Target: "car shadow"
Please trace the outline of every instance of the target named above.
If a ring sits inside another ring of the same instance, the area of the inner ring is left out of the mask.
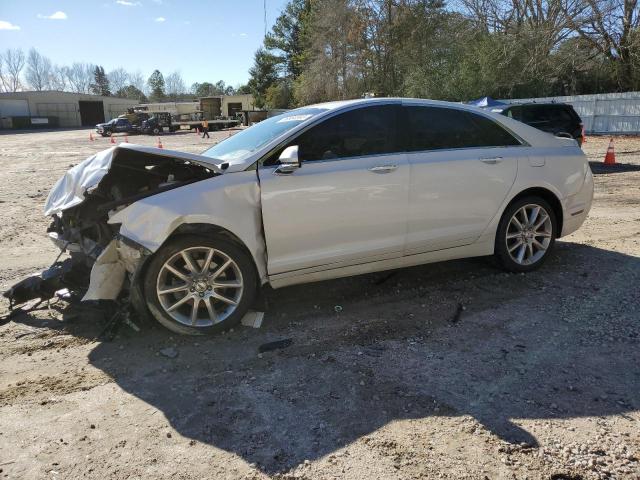
[[[527,275],[504,274],[484,259],[461,260],[282,289],[268,293],[269,308],[264,326],[258,330],[242,328],[211,338],[175,337],[161,329],[146,325],[140,333],[122,331],[117,341],[100,343],[88,356],[91,364],[108,374],[123,390],[161,411],[179,435],[235,453],[267,474],[283,473],[305,461],[324,457],[394,421],[432,417],[472,416],[492,433],[509,442],[538,446],[538,438],[522,424],[528,419],[564,419],[625,414],[640,408],[640,320],[633,308],[623,308],[626,302],[636,302],[634,291],[640,280],[640,258],[589,246],[559,242],[555,253],[541,270]],[[293,340],[289,347],[259,354],[260,345],[285,338]],[[83,336],[88,335],[87,322],[76,317],[66,331]],[[158,356],[160,349],[170,345],[177,357]]]
[[[594,175],[633,172],[640,171],[640,165],[638,164],[616,163],[612,165],[606,165],[602,162],[598,161],[590,161],[589,163],[591,170]]]

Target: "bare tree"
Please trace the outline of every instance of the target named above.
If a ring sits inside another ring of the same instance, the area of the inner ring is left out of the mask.
[[[174,71],[165,78],[165,90],[167,95],[172,98],[176,98],[181,94],[185,93],[187,89],[185,83],[180,74],[179,71]]]
[[[50,89],[51,64],[50,60],[46,57],[40,54],[35,48],[31,48],[27,56],[25,77],[30,87],[34,90],[39,91]]]
[[[122,68],[118,68],[109,72],[107,76],[113,93],[117,92],[125,87],[129,84],[129,74]]]
[[[3,56],[4,55],[0,54],[0,92],[7,92],[9,91],[8,84],[8,77],[5,72],[4,67],[4,61]]]
[[[580,9],[577,15],[566,11],[566,18],[569,23],[588,44],[613,62],[617,69],[619,87],[623,90],[633,89],[633,65],[639,61],[638,29],[640,29],[640,10],[638,0],[579,0]]]
[[[17,92],[21,87],[20,75],[25,65],[25,56],[22,49],[7,49],[0,57],[0,64],[2,64],[1,75],[2,73],[1,80],[5,90],[8,92]]]
[[[49,79],[50,89],[58,91],[63,91],[67,90],[68,86],[67,78],[65,70],[66,67],[56,65],[51,68]]]
[[[139,70],[134,73],[129,73],[129,84],[135,87],[140,91],[144,93],[148,93],[147,88],[146,79]]]
[[[65,71],[66,79],[69,84],[72,91],[76,93],[90,93],[90,86],[94,79],[93,71],[95,67],[93,65],[85,63],[79,63],[75,62],[69,67],[65,67]]]

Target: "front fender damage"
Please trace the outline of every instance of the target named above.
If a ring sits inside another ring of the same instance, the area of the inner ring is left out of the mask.
[[[132,306],[140,317],[149,317],[141,282],[149,258],[173,234],[191,232],[206,234],[213,227],[231,235],[240,241],[252,256],[262,283],[266,282],[266,249],[263,235],[259,185],[254,170],[223,174],[225,168],[207,163],[210,159],[180,152],[129,146],[123,149],[113,148],[93,156],[70,170],[53,188],[45,206],[45,213],[53,218],[47,233],[56,246],[70,257],[62,262],[57,262],[48,270],[20,282],[4,293],[13,306],[36,298],[49,299],[65,290],[73,294],[65,297],[95,302],[109,302],[117,307],[118,312],[128,319],[128,307]],[[244,325],[260,327],[262,313],[253,311],[243,321]]]
[[[196,183],[223,174],[221,169],[196,155],[129,145],[106,150],[90,157],[68,171],[53,187],[45,205],[45,214],[53,219],[47,231],[50,238],[61,251],[59,258],[66,253],[69,258],[56,262],[47,270],[22,280],[2,294],[9,299],[11,307],[34,299],[47,300],[63,290],[71,291],[73,298],[80,298],[84,301],[115,301],[128,300],[132,284],[145,259],[152,252],[120,235],[120,224],[110,224],[109,219],[128,206],[148,197]]]
[[[111,241],[98,257],[95,262],[91,270],[89,285],[88,289],[84,295],[81,301],[100,300],[117,300],[125,284],[127,277],[127,273],[133,275],[137,270],[144,256],[142,249],[138,249],[128,246],[121,237]]]

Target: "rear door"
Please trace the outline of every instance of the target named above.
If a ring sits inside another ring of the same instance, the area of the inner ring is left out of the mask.
[[[581,136],[581,127],[582,127],[580,118],[570,105],[554,105],[551,110],[553,112],[552,119],[553,122],[556,126],[554,133],[565,133],[576,139]]]
[[[398,118],[400,102],[362,107],[336,114],[291,140],[281,150],[290,145],[298,145],[301,167],[289,175],[275,175],[276,166],[268,161],[259,170],[264,228],[268,254],[268,273],[272,275],[310,268],[326,270],[359,263],[402,256],[406,236],[409,169],[405,153],[400,151],[398,139]]]
[[[407,126],[405,140],[410,168],[409,212],[408,224],[407,255],[470,244],[478,239],[498,211],[515,180],[519,158],[524,155],[521,142],[489,117],[453,108],[412,105],[408,102],[403,108]]]
[[[548,105],[537,105],[534,104],[530,105],[526,105],[522,107],[522,122],[546,132],[552,133],[556,133],[554,124],[551,122],[552,112]]]
[[[125,132],[129,131],[130,127],[130,124],[128,120],[124,119],[117,119],[116,122],[115,127],[115,131],[118,132]]]

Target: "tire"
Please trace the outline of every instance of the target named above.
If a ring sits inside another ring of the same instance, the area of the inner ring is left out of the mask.
[[[512,202],[505,210],[498,226],[495,242],[495,255],[499,263],[505,270],[517,273],[528,272],[539,268],[547,259],[555,244],[555,240],[558,235],[556,215],[548,202],[538,196],[527,196]],[[529,224],[532,217],[534,217],[533,227]],[[537,215],[533,214],[536,208],[540,208]],[[528,222],[524,222],[524,215],[527,215]],[[519,223],[523,228],[518,228]],[[546,218],[542,217],[546,213]]]
[[[238,244],[224,237],[208,237],[192,235],[176,236],[157,251],[149,264],[143,282],[143,289],[147,306],[158,322],[173,332],[190,335],[205,335],[217,333],[238,324],[251,306],[256,296],[258,282],[255,266],[249,254]],[[185,251],[195,268],[196,275],[192,274],[183,255]],[[210,267],[206,271],[202,271],[205,259],[213,251]],[[181,278],[173,273],[167,264],[184,277]],[[197,300],[198,306],[195,310],[195,325],[193,321],[194,307]],[[173,290],[159,294],[159,290]],[[214,281],[213,277],[216,273],[220,274]],[[230,286],[215,286],[216,283]],[[231,299],[235,304],[228,303]],[[220,271],[224,265],[229,265]],[[220,297],[227,299],[222,301]]]
[[[152,133],[155,135],[157,135],[161,133],[163,131],[160,128],[156,127],[154,127]]]

